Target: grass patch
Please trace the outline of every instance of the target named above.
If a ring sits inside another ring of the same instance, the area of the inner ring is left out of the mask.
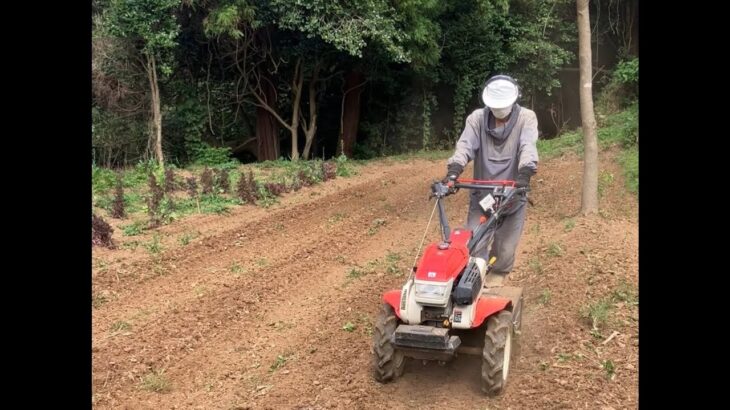
[[[352,268],[347,274],[348,278],[352,279],[356,279],[363,276],[367,274],[367,273],[363,271],[356,268]]]
[[[559,243],[555,242],[551,242],[553,243],[550,243],[547,249],[547,254],[553,257],[559,257],[563,255],[564,254],[564,250]]]
[[[401,260],[402,260],[402,256],[398,253],[392,252],[389,251],[385,258],[385,269],[386,273],[393,274],[400,276],[402,273],[400,268],[398,265]]]
[[[614,302],[624,302],[630,305],[638,305],[638,293],[633,285],[624,280],[621,280],[617,288],[612,292],[611,297]]]
[[[186,231],[179,239],[180,245],[184,246],[188,245],[192,239],[194,239],[197,235],[193,233],[187,232]]]
[[[144,228],[144,224],[141,222],[137,221],[129,225],[123,226],[122,228],[124,236],[133,236],[140,235],[142,232]]]
[[[602,367],[605,372],[608,379],[612,379],[614,377],[615,373],[615,366],[612,360],[609,359],[602,362]]]
[[[157,370],[149,373],[143,377],[141,385],[142,389],[153,392],[161,393],[165,393],[171,391],[171,384],[169,380],[165,375],[163,370]]]
[[[328,223],[329,225],[333,225],[337,223],[346,217],[346,214],[338,212],[328,218]]]
[[[96,309],[100,307],[104,304],[108,302],[108,300],[106,296],[99,294],[97,294],[93,296],[92,301],[92,307]]]
[[[272,365],[270,367],[269,372],[273,372],[281,368],[282,367],[291,359],[292,355],[289,353],[285,353],[281,355],[278,355],[276,359]]]
[[[575,219],[573,218],[568,218],[564,223],[564,231],[566,232],[570,232],[575,226]]]
[[[155,255],[159,254],[163,251],[163,247],[161,243],[159,234],[155,233],[152,238],[151,242],[144,245],[150,254]]]
[[[634,146],[622,152],[619,157],[619,162],[622,167],[626,183],[626,187],[629,192],[638,193],[639,187],[639,153],[638,147]]]
[[[584,306],[581,310],[581,316],[585,319],[589,320],[593,330],[597,330],[601,326],[605,324],[608,318],[609,313],[613,306],[612,302],[610,298],[605,298]]]
[[[540,296],[538,300],[538,303],[544,306],[549,304],[551,299],[551,294],[550,290],[546,289],[544,289]]]
[[[544,272],[542,264],[538,258],[534,257],[530,259],[528,263],[530,268],[533,272],[537,274],[541,274]]]
[[[384,226],[387,222],[386,219],[380,218],[376,218],[378,219],[373,220],[369,229],[368,230],[368,235],[372,236],[373,235],[378,231],[380,227]]]
[[[579,131],[569,131],[555,138],[539,140],[537,142],[537,148],[541,159],[547,159],[560,156],[570,152],[577,153],[582,148],[583,134]]]
[[[230,270],[231,272],[235,274],[239,274],[245,271],[245,270],[239,263],[235,262],[231,265]]]
[[[230,207],[241,203],[237,200],[217,195],[202,195],[200,201],[200,207],[202,213],[213,214],[226,214],[230,212]]]
[[[598,185],[597,189],[598,191],[599,198],[603,197],[604,194],[607,188],[613,185],[614,179],[614,175],[611,173],[606,171],[602,171],[599,176]]]
[[[127,322],[123,321],[119,320],[121,321],[117,321],[112,324],[110,330],[114,333],[116,333],[130,330],[131,329],[131,325]]]

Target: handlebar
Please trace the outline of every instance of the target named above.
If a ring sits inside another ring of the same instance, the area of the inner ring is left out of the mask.
[[[515,195],[528,193],[530,188],[524,187],[516,187],[515,181],[509,180],[476,180],[462,179],[445,183],[438,181],[433,183],[430,198],[436,197],[437,206],[439,209],[439,216],[441,227],[443,242],[449,242],[450,230],[446,216],[442,199],[447,196],[455,193],[461,188],[483,190],[490,190],[497,201],[497,209],[492,209],[492,214],[499,215],[501,207],[511,202]]]
[[[442,182],[435,182],[432,186],[432,191],[431,196],[441,198],[456,193],[460,188],[469,189],[499,191],[505,192],[506,195],[510,197],[514,195],[529,192],[529,188],[525,187],[515,188],[515,181],[511,180],[485,180],[459,179],[455,181],[450,181],[445,184]]]

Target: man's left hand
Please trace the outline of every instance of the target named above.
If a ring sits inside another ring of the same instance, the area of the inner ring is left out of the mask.
[[[516,183],[516,187],[521,188],[529,188],[531,176],[535,173],[530,167],[526,167],[519,170],[518,175],[515,181]]]

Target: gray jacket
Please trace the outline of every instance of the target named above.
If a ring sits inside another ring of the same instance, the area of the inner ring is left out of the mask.
[[[457,143],[454,155],[448,160],[447,164],[455,162],[465,167],[469,161],[474,160],[474,178],[484,180],[515,180],[519,168],[526,166],[537,172],[538,156],[536,144],[538,136],[538,124],[535,112],[515,104],[508,123],[503,127],[493,129],[495,124],[493,114],[487,109],[478,109],[471,113],[467,119],[465,127]],[[485,119],[485,112],[489,114]]]

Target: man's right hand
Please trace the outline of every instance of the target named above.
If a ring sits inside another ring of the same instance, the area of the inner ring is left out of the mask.
[[[457,163],[451,163],[447,165],[447,174],[445,178],[441,182],[446,183],[450,181],[455,181],[460,175],[464,171],[464,167]]]

